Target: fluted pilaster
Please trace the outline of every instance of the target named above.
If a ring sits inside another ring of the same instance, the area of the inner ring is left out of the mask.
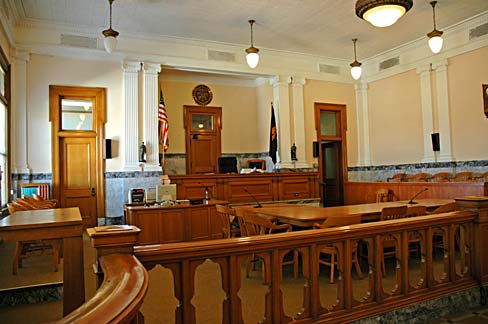
[[[123,85],[124,107],[124,169],[129,171],[132,170],[140,170],[139,164],[138,151],[139,144],[138,123],[139,118],[138,113],[138,101],[139,103],[138,93],[139,89],[138,84],[138,74],[141,68],[140,62],[124,62],[122,67],[123,69]]]
[[[159,148],[158,125],[158,106],[159,102],[158,95],[158,74],[161,70],[161,64],[145,63],[143,65],[143,137],[147,150],[145,170],[150,171],[157,171],[161,170],[161,166],[159,166]]]

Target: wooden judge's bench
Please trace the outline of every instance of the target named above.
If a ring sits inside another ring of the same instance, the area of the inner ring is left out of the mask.
[[[318,172],[277,172],[275,173],[233,174],[208,174],[178,175],[170,175],[171,183],[177,184],[177,199],[196,199],[205,197],[205,186],[209,191],[209,198],[227,201],[230,203],[239,203],[254,202],[256,198],[259,202],[319,198],[318,176]]]

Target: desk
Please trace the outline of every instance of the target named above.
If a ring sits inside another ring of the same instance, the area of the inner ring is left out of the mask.
[[[265,205],[261,208],[254,208],[250,206],[234,206],[238,208],[250,209],[261,214],[272,217],[280,222],[289,224],[305,228],[312,228],[314,223],[320,223],[329,217],[334,216],[346,217],[350,215],[356,215],[360,214],[362,217],[362,221],[369,221],[378,220],[381,213],[382,208],[405,205],[406,202],[397,201],[395,202],[373,203],[367,204],[340,206],[323,208],[301,205],[282,204],[272,205]],[[429,211],[441,205],[454,202],[454,199],[417,199],[418,205],[425,205]]]
[[[6,241],[20,241],[50,239],[63,239],[63,261],[64,265],[63,270],[63,317],[84,303],[85,299],[83,256],[83,243],[82,236],[83,230],[82,223],[82,219],[78,208],[59,208],[57,209],[50,209],[19,211],[0,220],[0,237]]]

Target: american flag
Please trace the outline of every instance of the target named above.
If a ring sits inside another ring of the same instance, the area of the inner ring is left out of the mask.
[[[161,90],[160,95],[160,100],[158,110],[159,132],[159,142],[162,147],[163,145],[164,152],[165,152],[169,149],[168,128],[169,128],[167,115],[163,97],[163,94]]]

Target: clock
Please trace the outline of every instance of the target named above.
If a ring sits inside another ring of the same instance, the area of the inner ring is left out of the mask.
[[[208,105],[211,101],[213,97],[213,95],[209,87],[205,85],[201,84],[195,87],[192,92],[192,95],[195,102],[200,105]]]

